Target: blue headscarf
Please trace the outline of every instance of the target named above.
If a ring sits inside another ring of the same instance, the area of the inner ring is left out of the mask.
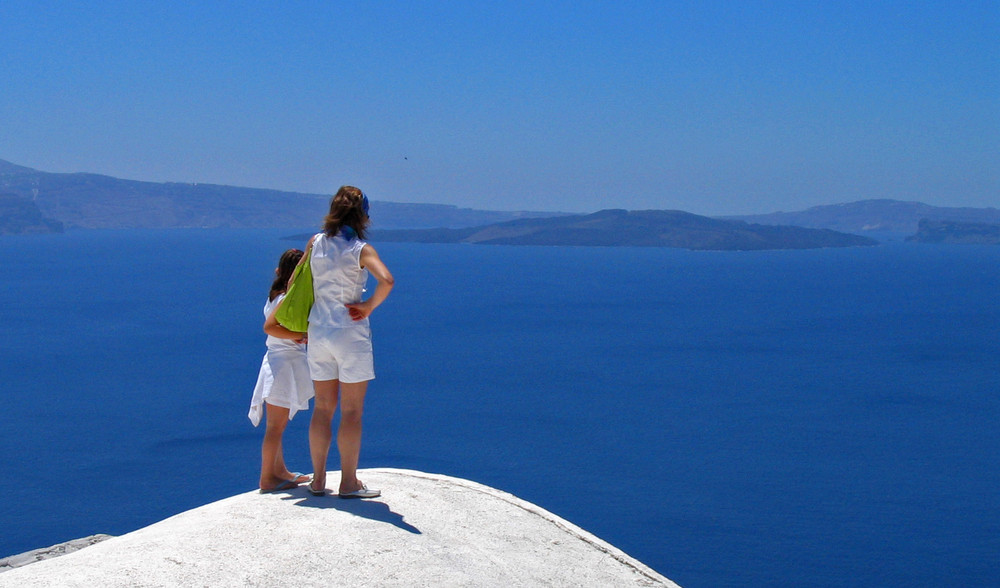
[[[352,227],[345,225],[341,227],[340,234],[344,239],[349,241],[357,237],[356,231]],[[362,192],[362,208],[366,216],[368,217],[370,205],[368,197]]]

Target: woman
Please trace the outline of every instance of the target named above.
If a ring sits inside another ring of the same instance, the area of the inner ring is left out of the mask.
[[[310,480],[309,476],[288,470],[283,459],[282,438],[285,427],[297,411],[306,409],[313,392],[306,354],[305,334],[292,332],[279,325],[268,328],[268,323],[273,320],[273,315],[284,299],[289,280],[296,266],[303,256],[303,251],[291,249],[284,252],[280,258],[264,309],[267,352],[263,359],[249,415],[255,427],[260,423],[262,411],[266,413],[266,427],[261,452],[260,492],[265,493],[290,489]]]
[[[308,490],[314,495],[326,495],[326,463],[332,439],[332,420],[339,403],[341,413],[337,437],[342,472],[337,496],[344,498],[372,498],[380,495],[380,491],[367,488],[357,477],[362,431],[362,415],[368,381],[375,378],[369,316],[388,296],[394,284],[393,277],[372,246],[365,241],[368,224],[368,199],[358,188],[343,185],[332,198],[322,233],[316,235],[309,243],[314,290],[314,303],[309,316],[307,356],[315,394],[315,404],[310,426],[309,437],[314,476]],[[361,300],[369,273],[378,281],[371,298]]]

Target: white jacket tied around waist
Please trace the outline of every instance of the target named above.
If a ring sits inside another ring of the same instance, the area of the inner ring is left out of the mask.
[[[248,416],[254,426],[258,426],[264,414],[263,403],[267,403],[289,409],[289,421],[293,418],[298,411],[308,409],[310,400],[314,394],[306,357],[306,346],[290,339],[282,339],[268,335],[266,341],[267,351],[262,360],[252,398]],[[270,316],[277,306],[286,297],[284,293],[266,302],[263,309],[265,319]]]
[[[313,276],[314,302],[309,317],[309,330],[316,328],[339,328],[361,326],[368,327],[369,323],[368,317],[356,322],[351,319],[345,304],[361,302],[369,272],[360,267],[360,255],[367,242],[356,238],[346,239],[341,234],[331,237],[321,234],[314,237],[310,261]]]

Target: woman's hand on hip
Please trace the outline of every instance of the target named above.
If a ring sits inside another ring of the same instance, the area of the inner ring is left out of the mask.
[[[369,316],[373,309],[370,304],[366,302],[354,303],[349,303],[345,305],[352,320],[357,321],[361,320]]]

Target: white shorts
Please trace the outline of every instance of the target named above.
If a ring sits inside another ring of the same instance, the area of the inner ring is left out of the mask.
[[[365,326],[325,329],[310,329],[308,335],[308,362],[312,380],[319,381],[338,380],[345,383],[357,383],[374,379],[373,352],[370,327]]]

